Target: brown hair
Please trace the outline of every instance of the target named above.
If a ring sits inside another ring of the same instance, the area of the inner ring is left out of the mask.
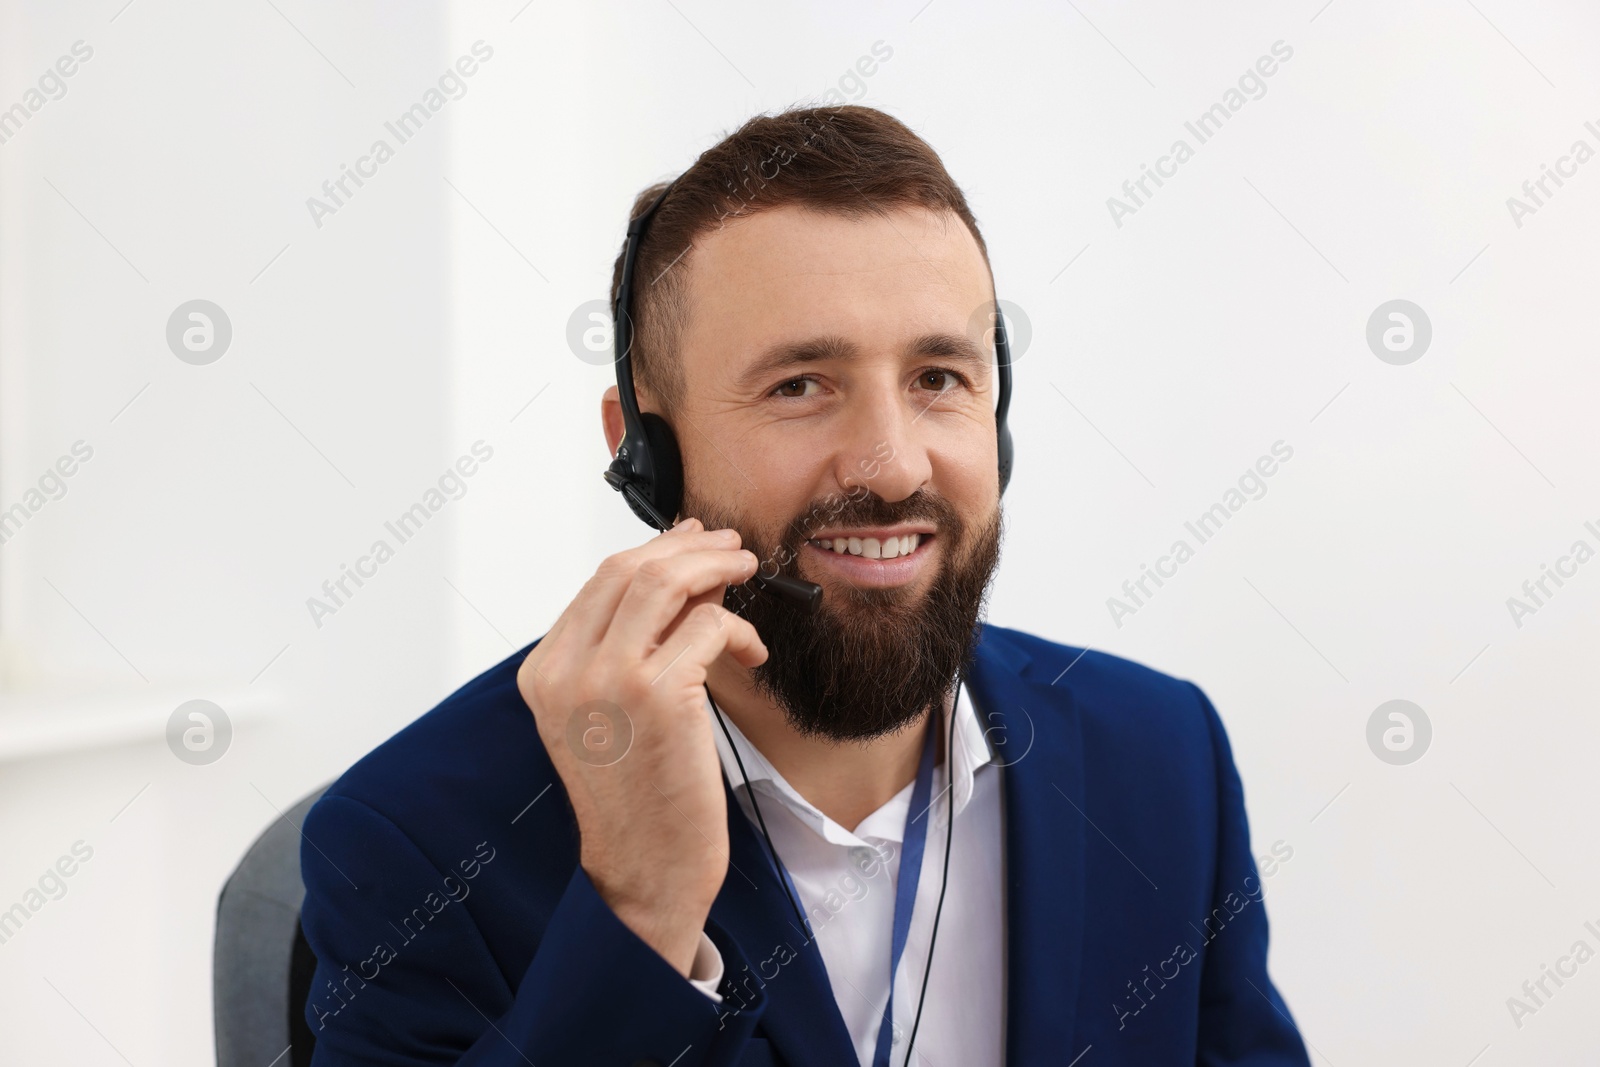
[[[794,203],[855,219],[891,206],[921,206],[937,212],[952,212],[966,224],[988,264],[987,248],[963,194],[931,147],[900,120],[868,106],[846,105],[820,108],[791,108],[775,116],[758,115],[704,153],[682,174],[648,226],[635,267],[632,311],[634,334],[631,355],[636,384],[670,411],[682,401],[685,389],[677,343],[689,320],[687,267],[695,239],[721,226],[726,217],[745,217],[763,209]],[[662,181],[640,191],[629,214],[630,221],[643,213],[669,183]],[[625,257],[620,251],[613,268],[611,302],[615,304]]]

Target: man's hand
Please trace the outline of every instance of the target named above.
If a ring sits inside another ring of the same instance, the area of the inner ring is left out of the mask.
[[[725,651],[747,669],[766,661],[768,651],[749,622],[722,608],[724,588],[752,578],[759,563],[733,530],[707,531],[692,517],[642,545],[607,558],[525,660],[518,674],[518,689],[534,715],[540,736],[562,780],[580,828],[580,863],[608,905],[630,929],[687,977],[705,919],[726,875],[728,855],[727,814],[718,757],[705,707],[706,668]]]

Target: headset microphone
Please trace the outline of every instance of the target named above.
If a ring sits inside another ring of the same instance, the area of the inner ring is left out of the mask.
[[[631,364],[633,275],[647,225],[677,182],[675,178],[638,217],[629,222],[622,271],[613,313],[615,364],[625,434],[603,478],[623,495],[631,510],[651,527],[664,531],[671,527],[682,503],[683,475],[681,454],[673,429],[659,414],[639,410]],[[1011,390],[1011,359],[1004,321],[997,303],[993,315],[997,367],[999,383],[996,416],[999,483],[1002,495],[1009,482],[1013,464],[1013,444],[1007,421]],[[821,586],[778,573],[768,577],[759,573],[746,583],[808,614],[816,611],[822,600]]]

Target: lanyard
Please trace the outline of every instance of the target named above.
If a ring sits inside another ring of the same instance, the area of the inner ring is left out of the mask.
[[[890,968],[889,996],[877,1036],[872,1067],[888,1067],[893,1029],[892,1019],[895,977],[907,940],[919,882],[929,820],[919,817],[929,809],[937,724],[931,715],[907,813],[893,919]],[[794,900],[799,900],[799,894],[787,869],[779,864],[778,869],[788,886]]]
[[[889,1067],[895,976],[907,939],[919,882],[929,819],[920,818],[929,807],[935,744],[936,716],[930,715],[927,734],[907,814],[894,911],[890,967],[889,997],[877,1037],[872,1067]]]

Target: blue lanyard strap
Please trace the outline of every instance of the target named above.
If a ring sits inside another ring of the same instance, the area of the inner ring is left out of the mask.
[[[928,812],[932,781],[937,724],[931,715],[907,814],[896,895],[892,932],[889,996],[877,1036],[872,1067],[888,1067],[893,1029],[892,1018],[895,976],[908,936],[925,850],[927,825],[932,820],[921,818]],[[800,895],[786,867],[779,863],[774,866],[789,888],[792,900],[799,901]],[[806,932],[808,939],[814,937],[808,921]]]
[[[894,910],[889,978],[889,996],[877,1036],[872,1067],[889,1067],[895,977],[907,940],[920,877],[929,818],[923,818],[929,807],[935,746],[936,716],[930,712],[927,734],[907,814]]]

